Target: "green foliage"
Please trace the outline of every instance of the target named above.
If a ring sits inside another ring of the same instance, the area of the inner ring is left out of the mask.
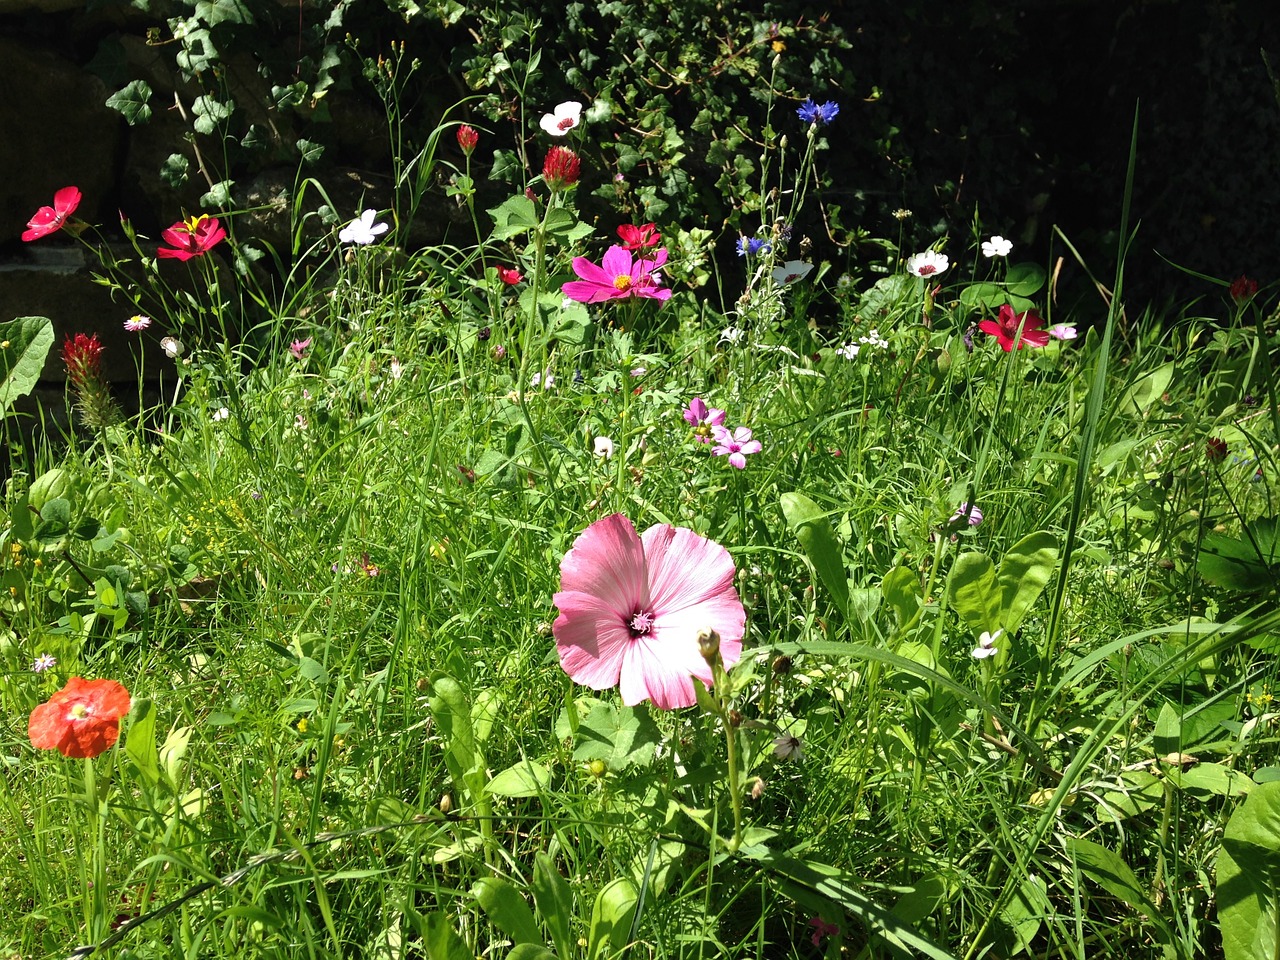
[[[46,317],[21,317],[0,324],[0,418],[7,414],[14,401],[30,393],[39,378],[54,340],[52,324]]]
[[[1270,782],[1261,785],[1237,808],[1227,823],[1217,861],[1216,888],[1224,954],[1227,960],[1260,960],[1274,956],[1280,947],[1280,907],[1274,894],[1280,887],[1280,783]]]

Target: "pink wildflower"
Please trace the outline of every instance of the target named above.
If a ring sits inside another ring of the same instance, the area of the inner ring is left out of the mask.
[[[717,408],[709,408],[701,398],[694,398],[682,414],[684,420],[693,427],[694,437],[700,443],[712,443],[712,435],[713,428],[720,426],[724,423],[726,415],[725,411]]]
[[[595,303],[634,296],[657,299],[663,302],[671,297],[673,291],[658,286],[653,273],[665,263],[668,255],[665,249],[657,250],[652,260],[641,259],[633,260],[632,252],[619,245],[612,245],[606,252],[599,267],[584,257],[575,257],[572,262],[574,272],[582,279],[563,284],[562,291],[568,297],[581,303]]]
[[[28,242],[53,234],[64,228],[69,218],[76,210],[82,198],[80,190],[73,185],[59,189],[54,195],[54,206],[42,206],[27,223],[28,229],[22,233],[21,240]]]
[[[712,452],[717,456],[727,455],[730,465],[738,469],[744,469],[746,465],[746,456],[760,452],[763,448],[760,442],[752,439],[752,429],[742,426],[738,427],[731,431],[724,426],[714,426],[711,432],[717,445]]]
[[[310,347],[313,339],[309,337],[302,340],[295,340],[291,342],[289,348],[290,352],[295,359],[301,360],[305,358],[306,352]]]
[[[711,684],[711,669],[699,650],[698,634],[704,627],[716,630],[720,637],[720,655],[727,670],[739,661],[746,613],[734,588],[734,564],[724,547],[688,529],[658,523],[639,537],[629,519],[616,513],[590,524],[578,537],[561,562],[561,589],[553,598],[560,614],[552,626],[562,667],[575,682],[597,690],[618,686],[623,703],[630,706],[650,699],[659,710],[686,707],[697,702],[692,677]]]
[[[814,928],[811,939],[814,946],[821,947],[821,941],[830,937],[837,936],[840,932],[840,928],[836,925],[828,922],[819,917],[815,917],[810,920],[808,925]]]

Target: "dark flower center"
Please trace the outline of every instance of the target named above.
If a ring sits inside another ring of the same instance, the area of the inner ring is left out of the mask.
[[[633,639],[646,635],[650,632],[654,621],[653,615],[647,611],[642,610],[636,612],[631,619],[629,623],[629,628]]]

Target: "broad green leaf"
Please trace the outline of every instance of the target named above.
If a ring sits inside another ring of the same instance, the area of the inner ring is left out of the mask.
[[[1197,559],[1197,570],[1203,578],[1218,586],[1243,592],[1255,592],[1274,589],[1280,581],[1280,523],[1275,517],[1258,519],[1246,525],[1242,536],[1238,538],[1210,532],[1202,540]]]
[[[419,924],[422,944],[425,948],[428,960],[474,960],[474,956],[463,941],[454,930],[451,918],[443,912],[433,912],[420,918]]]
[[[535,855],[533,879],[531,887],[536,907],[540,916],[550,932],[552,942],[561,958],[573,957],[575,944],[571,938],[570,925],[574,910],[572,889],[557,869],[554,860],[543,851]]]
[[[1181,789],[1195,793],[1223,797],[1242,797],[1249,793],[1256,785],[1246,774],[1217,763],[1199,763],[1184,769],[1175,767],[1167,771],[1168,779]]]
[[[29,393],[38,381],[54,341],[52,322],[46,317],[21,317],[0,324],[0,418],[5,415],[15,400]]]
[[[170,784],[174,787],[178,786],[182,765],[193,730],[189,725],[172,729],[158,750],[158,759]]]
[[[68,534],[70,527],[71,511],[69,501],[63,497],[55,497],[44,504],[40,511],[40,518],[36,525],[34,532],[36,539],[45,544],[52,544]]]
[[[1154,924],[1157,937],[1164,943],[1173,943],[1174,935],[1168,923],[1151,902],[1137,877],[1119,854],[1101,845],[1082,838],[1070,838],[1066,843],[1068,854],[1074,858],[1080,871],[1109,893],[1146,915]]]
[[[897,566],[886,574],[881,584],[881,592],[895,614],[897,627],[900,631],[915,617],[924,599],[919,577],[915,572],[904,566]]]
[[[813,501],[801,493],[789,492],[781,495],[780,503],[786,521],[801,543],[808,557],[842,614],[848,616],[849,596],[848,583],[840,548],[825,512]]]
[[[107,99],[106,105],[120,112],[130,126],[146,122],[152,114],[148,101],[152,93],[151,87],[143,80],[139,79],[131,82]]]
[[[1002,597],[1002,625],[1008,635],[1016,634],[1030,608],[1036,601],[1049,581],[1057,564],[1059,551],[1057,539],[1048,531],[1036,531],[1013,545],[1002,559],[997,577]]]
[[[230,117],[235,108],[234,101],[221,101],[209,95],[204,95],[195,99],[192,106],[195,117],[193,121],[193,126],[196,131],[203,134],[210,135],[218,131],[221,124]]]
[[[540,943],[523,943],[515,946],[506,956],[506,960],[557,960],[556,955]]]
[[[620,770],[631,764],[647,765],[653,758],[661,733],[647,709],[622,706],[599,701],[579,722],[573,759],[580,762],[602,759],[612,770]]]
[[[1009,266],[1006,278],[1006,288],[1011,295],[1018,297],[1032,297],[1043,287],[1046,277],[1046,272],[1040,265],[1032,262],[1020,262]]]
[[[186,156],[180,153],[173,153],[165,161],[160,171],[160,178],[168,186],[176,189],[185,185],[189,177],[190,161]]]
[[[532,201],[523,195],[517,195],[510,198],[497,207],[487,211],[494,221],[493,239],[499,240],[506,239],[525,233],[537,226],[538,220],[536,209]]]
[[[1045,917],[1051,915],[1053,909],[1048,899],[1044,880],[1036,876],[1027,876],[1000,912],[1000,917],[1012,933],[1013,939],[1010,955],[1022,953],[1038,932]]]
[[[1121,396],[1118,407],[1121,412],[1130,415],[1145,416],[1153,404],[1160,400],[1169,388],[1176,368],[1175,363],[1171,361],[1157,368],[1132,384]]]
[[[507,881],[497,877],[483,877],[474,884],[471,891],[490,920],[516,944],[527,943],[541,943],[542,939],[534,915],[516,887]]]
[[[212,27],[224,22],[240,24],[252,24],[254,19],[249,7],[241,0],[201,0],[195,4],[195,16]]]
[[[130,713],[130,723],[124,750],[151,787],[156,785],[160,778],[159,760],[155,739],[156,712],[153,702],[149,699],[138,699],[133,704]]]
[[[623,947],[627,944],[638,898],[638,893],[634,884],[629,878],[622,877],[612,881],[600,890],[593,906],[588,936],[588,959],[592,960],[619,955]]]
[[[526,760],[518,763],[494,776],[485,787],[485,791],[493,795],[509,797],[533,797],[546,792],[550,783],[550,772],[545,765]]]
[[[61,468],[56,468],[46,472],[33,481],[27,495],[29,505],[37,510],[42,511],[47,503],[56,498],[65,498],[70,494],[71,486],[68,474]]]
[[[962,306],[969,312],[992,313],[1007,301],[1006,291],[1002,285],[992,282],[979,282],[967,286],[960,292],[959,299]]]
[[[317,163],[323,155],[325,149],[324,145],[305,139],[299,139],[296,143],[302,162],[307,165],[311,165]]]
[[[993,632],[1001,627],[1002,595],[998,585],[994,565],[988,556],[976,552],[969,552],[958,557],[951,570],[947,584],[951,606],[975,632]]]
[[[1256,787],[1235,811],[1226,825],[1217,864],[1216,899],[1225,960],[1272,960],[1280,947],[1280,898],[1275,894],[1280,888],[1280,781],[1273,781]]]

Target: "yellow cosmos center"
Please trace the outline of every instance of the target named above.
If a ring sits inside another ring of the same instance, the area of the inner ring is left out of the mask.
[[[633,280],[630,275],[619,275],[613,282],[615,289],[622,291],[626,291],[632,286]]]

